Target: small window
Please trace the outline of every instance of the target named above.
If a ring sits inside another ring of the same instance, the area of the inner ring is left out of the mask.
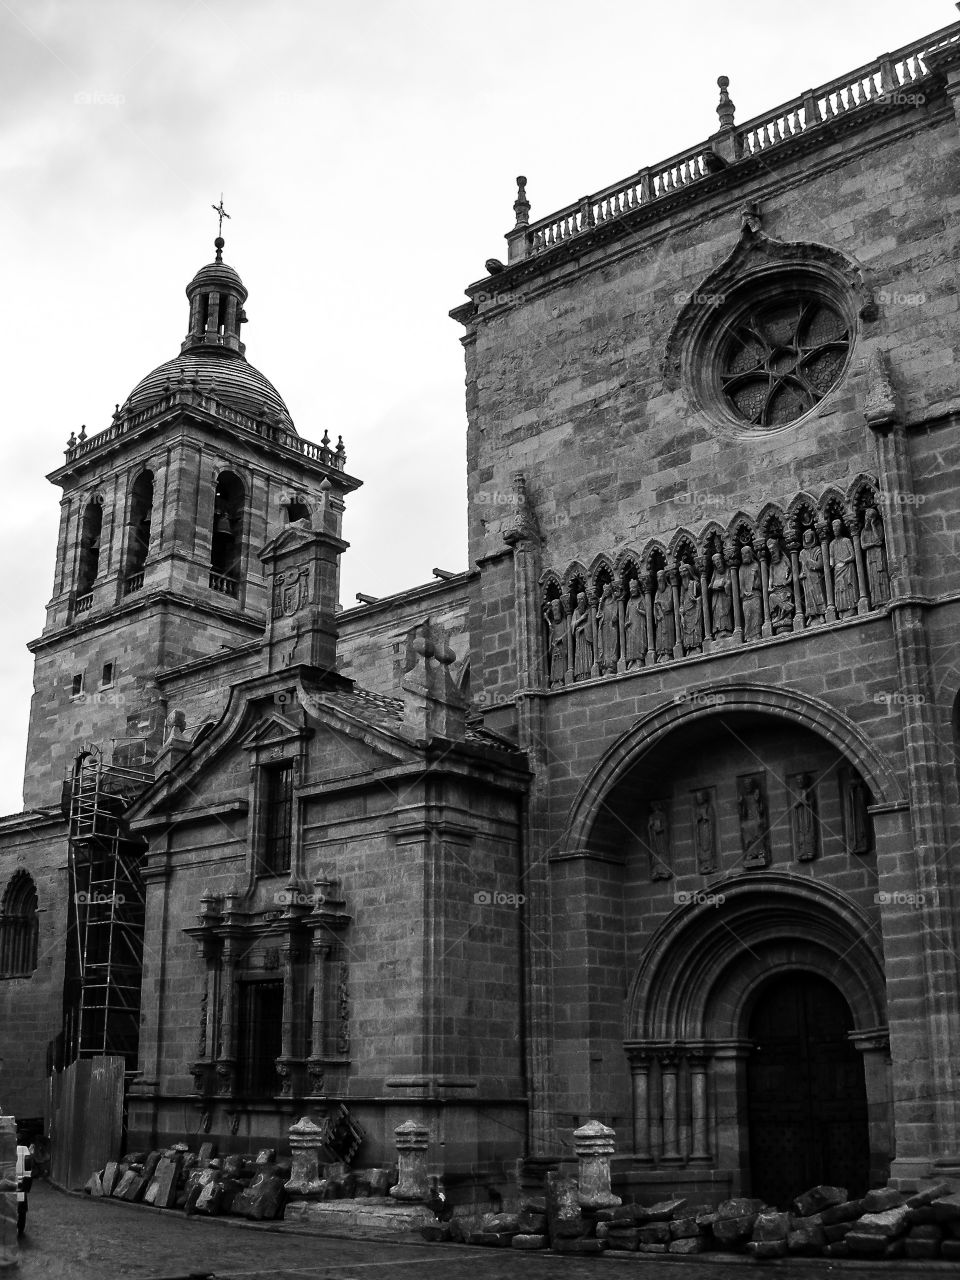
[[[261,819],[262,823],[261,863],[260,875],[278,874],[289,871],[291,863],[293,801],[293,761],[288,761],[281,764],[268,766],[263,770]]]
[[[83,694],[84,688],[84,677],[82,672],[74,675],[72,679],[71,694],[72,697],[77,697]]]
[[[111,662],[103,664],[101,678],[101,687],[111,686],[114,682],[114,664]]]

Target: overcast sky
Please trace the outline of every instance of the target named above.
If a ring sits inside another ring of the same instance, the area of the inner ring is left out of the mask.
[[[458,326],[446,316],[490,256],[504,257],[517,173],[526,174],[534,219],[702,140],[716,129],[717,75],[727,74],[740,122],[957,19],[955,6],[938,0],[816,0],[776,6],[707,0],[645,5],[641,0],[403,0],[318,0],[0,0],[0,155],[6,292],[0,314],[7,372],[0,516],[4,608],[0,617],[0,813],[18,811],[33,664],[24,643],[40,633],[53,579],[59,493],[43,477],[60,463],[71,430],[101,431],[141,376],[177,353],[188,323],[184,286],[211,254],[217,221],[209,206],[225,195],[227,259],[249,287],[247,355],[282,394],[302,436],[344,435],[350,471],[365,482],[345,512],[344,604],[359,590],[379,596],[430,579],[432,567],[466,568],[463,365]]]

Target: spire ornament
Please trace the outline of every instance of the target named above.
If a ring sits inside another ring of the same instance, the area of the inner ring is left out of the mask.
[[[211,206],[214,212],[218,214],[218,234],[214,242],[216,250],[216,262],[222,262],[222,252],[225,242],[222,236],[222,228],[224,218],[230,219],[230,215],[226,211],[223,204],[223,194],[221,193],[219,204]]]
[[[516,178],[518,190],[517,198],[513,206],[516,216],[516,227],[526,227],[529,222],[530,203],[526,195],[526,184],[527,180],[525,176],[521,175]]]

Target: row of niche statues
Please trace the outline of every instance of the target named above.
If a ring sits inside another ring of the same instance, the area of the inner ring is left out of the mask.
[[[746,869],[762,869],[771,863],[771,825],[765,773],[758,772],[738,777],[737,782],[736,809],[739,820],[739,864]],[[810,772],[802,772],[787,779],[790,810],[789,819],[793,856],[799,862],[813,862],[821,853],[821,826],[816,782]],[[869,853],[872,846],[872,830],[868,809],[869,795],[861,779],[853,771],[845,770],[839,775],[844,844],[848,854],[859,856]],[[721,870],[715,786],[694,791],[693,840],[697,871],[702,875],[711,875]],[[673,839],[666,800],[654,799],[648,805],[645,843],[649,859],[650,877],[653,881],[673,879]]]
[[[803,529],[802,538],[771,536],[716,549],[712,554],[629,577],[626,584],[604,582],[598,599],[591,600],[585,588],[578,591],[571,611],[559,597],[547,601],[544,608],[548,649],[547,678],[550,686],[667,662],[721,643],[740,643],[844,619],[879,608],[891,598],[883,525],[876,507],[866,508],[859,537],[851,537],[841,519]]]

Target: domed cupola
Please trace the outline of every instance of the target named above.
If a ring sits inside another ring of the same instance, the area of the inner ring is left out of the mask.
[[[201,268],[185,290],[190,303],[189,331],[181,346],[181,353],[218,349],[243,355],[246,346],[240,339],[240,325],[247,320],[243,308],[248,295],[239,274],[221,260],[225,240],[220,235],[215,239],[216,261]]]

